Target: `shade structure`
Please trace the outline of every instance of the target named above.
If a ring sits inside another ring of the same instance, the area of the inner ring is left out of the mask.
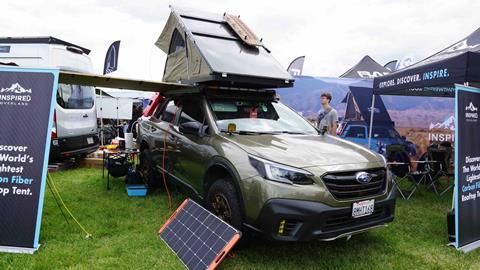
[[[374,94],[381,95],[427,96],[454,97],[455,93],[454,88],[454,84],[460,84],[469,83],[477,86],[480,82],[480,27],[467,37],[443,50],[415,64],[385,76],[374,79]]]

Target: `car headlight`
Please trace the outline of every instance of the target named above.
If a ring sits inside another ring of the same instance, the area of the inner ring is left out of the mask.
[[[313,184],[313,179],[310,177],[314,175],[309,172],[301,169],[300,169],[276,163],[255,156],[249,155],[249,159],[252,166],[256,168],[260,175],[265,179],[279,182],[289,184],[293,184],[304,185]]]

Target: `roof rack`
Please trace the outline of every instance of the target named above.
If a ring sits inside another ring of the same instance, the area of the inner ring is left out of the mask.
[[[84,53],[88,55],[91,51],[91,50],[85,48],[62,40],[54,37],[48,36],[45,36],[41,37],[0,37],[0,43],[4,43],[25,44],[56,44],[75,47],[79,49]]]

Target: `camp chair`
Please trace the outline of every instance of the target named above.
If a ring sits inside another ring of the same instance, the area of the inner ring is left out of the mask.
[[[387,148],[387,160],[389,164],[390,170],[394,176],[393,181],[395,184],[398,191],[403,198],[408,200],[415,193],[421,183],[425,183],[429,170],[415,171],[412,170],[412,162],[411,162],[407,152],[405,151],[405,147],[401,145],[388,145]],[[412,183],[410,189],[402,189],[401,185],[403,186],[402,182],[408,182]]]
[[[454,173],[450,168],[450,164],[452,157],[452,152],[453,152],[451,147],[441,147],[444,149],[429,149],[428,153],[428,157],[430,165],[430,169],[429,176],[431,178],[431,182],[429,186],[433,189],[436,194],[440,196],[446,193],[450,189],[454,186],[452,179],[453,179]],[[443,176],[447,177],[447,186],[441,191],[438,190],[437,186],[440,182],[440,180]]]

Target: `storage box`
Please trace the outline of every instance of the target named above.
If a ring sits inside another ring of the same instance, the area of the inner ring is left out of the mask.
[[[126,189],[128,196],[146,196],[147,194],[147,186],[143,184],[128,184],[130,185],[126,185]]]

